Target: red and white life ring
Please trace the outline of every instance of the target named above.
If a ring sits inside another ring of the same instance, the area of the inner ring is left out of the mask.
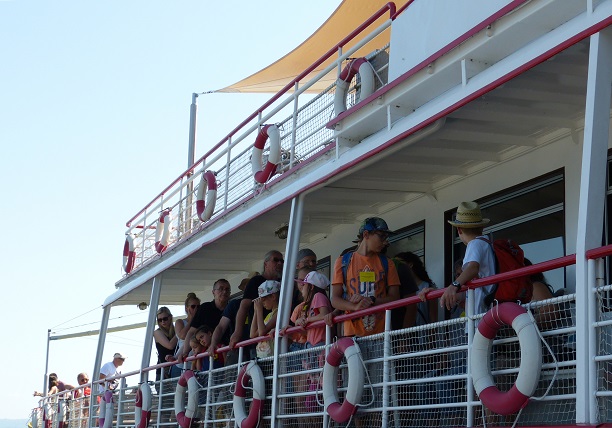
[[[126,273],[130,273],[134,266],[136,256],[134,244],[134,239],[131,234],[127,234],[123,250],[123,268]]]
[[[207,171],[203,173],[197,192],[196,199],[196,207],[198,218],[203,222],[204,222],[210,219],[214,211],[217,194],[217,184],[215,174],[211,171]],[[206,193],[206,199],[203,198]]]
[[[152,395],[150,387],[146,382],[139,387],[136,394],[135,409],[135,420],[136,428],[147,428],[149,425],[151,415],[152,399]]]
[[[515,303],[506,302],[498,305],[489,310],[478,324],[478,328],[475,334],[471,350],[470,366],[474,387],[484,406],[496,413],[502,415],[508,415],[516,412],[525,407],[535,391],[539,381],[542,358],[542,353],[537,326],[524,308]],[[512,388],[506,392],[500,391],[494,384],[490,369],[490,359],[493,341],[498,331],[503,325],[512,326],[518,337],[521,350],[521,357],[518,376]]]
[[[160,254],[166,249],[169,243],[170,231],[170,210],[166,209],[161,213],[156,226],[155,243],[155,247],[156,251]]]
[[[99,414],[99,428],[110,428],[113,424],[114,412],[113,395],[112,391],[108,390],[103,393],[100,403]]]
[[[251,158],[252,170],[256,182],[263,184],[274,174],[277,165],[281,159],[280,131],[277,126],[273,124],[263,126],[256,138]],[[267,164],[263,168],[262,161],[262,157],[264,146],[269,136],[270,142],[270,152],[268,157]]]
[[[68,426],[67,421],[67,412],[65,399],[59,399],[57,404],[58,408],[57,414],[58,428],[65,428]]]
[[[375,85],[375,79],[372,66],[366,58],[353,58],[341,72],[339,77],[336,82],[336,87],[334,97],[334,111],[336,116],[347,110],[346,99],[351,81],[356,74],[359,74],[361,84],[360,93],[360,101],[371,95],[374,91]]]
[[[233,405],[236,423],[239,428],[253,428],[257,426],[261,419],[263,408],[263,402],[265,398],[265,388],[264,377],[260,367],[254,361],[250,361],[248,364],[244,365],[240,371],[236,382],[233,400]],[[248,383],[249,377],[252,381],[253,387],[253,398],[248,416],[246,412],[246,383]]]
[[[176,417],[177,421],[182,428],[189,428],[198,410],[199,390],[199,385],[192,370],[186,370],[180,377],[176,388],[174,401]],[[185,409],[184,400],[185,394],[188,389],[188,401],[187,406]]]
[[[333,420],[339,423],[344,423],[348,422],[357,410],[357,407],[361,401],[365,379],[365,375],[359,347],[352,338],[347,337],[339,340],[331,347],[324,366],[323,375],[323,388],[324,406],[327,412]],[[348,369],[348,385],[344,402],[340,405],[337,387],[338,379],[338,369],[343,356],[346,357]]]

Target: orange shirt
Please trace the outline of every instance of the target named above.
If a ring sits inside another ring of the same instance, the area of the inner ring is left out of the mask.
[[[400,281],[394,263],[388,259],[388,277],[385,279],[385,271],[378,254],[364,256],[354,252],[347,268],[346,283],[344,283],[342,268],[342,256],[336,260],[332,284],[334,286],[342,284],[346,301],[353,295],[358,294],[363,296],[379,298],[387,296],[387,286],[400,286]],[[349,336],[364,336],[384,332],[384,311],[379,313],[344,322],[344,335]]]

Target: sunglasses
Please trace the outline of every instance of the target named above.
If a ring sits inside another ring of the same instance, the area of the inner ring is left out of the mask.
[[[89,382],[89,379],[83,378],[77,380],[80,382]]]
[[[275,257],[271,259],[273,262],[278,263],[284,263],[284,259],[280,258],[277,258]]]
[[[194,304],[187,306],[191,308],[191,309],[195,309],[199,306],[197,304]]]
[[[167,315],[166,317],[158,318],[157,319],[158,322],[165,322],[169,320],[169,318]]]

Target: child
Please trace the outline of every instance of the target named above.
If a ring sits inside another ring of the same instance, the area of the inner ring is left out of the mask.
[[[210,327],[206,325],[202,325],[202,326],[198,328],[193,336],[199,344],[201,351],[199,352],[204,352],[210,347],[212,335],[212,331]],[[224,358],[222,354],[215,352],[213,355],[213,369],[221,368],[224,364]],[[201,365],[200,370],[208,371],[210,367],[210,357],[205,357],[200,359]],[[219,348],[226,345],[220,344],[215,345],[215,351]]]
[[[478,204],[474,202],[462,202],[459,206],[454,220],[449,220],[450,225],[456,227],[459,238],[466,246],[466,252],[463,260],[462,273],[447,287],[440,299],[440,307],[446,307],[450,312],[459,301],[458,297],[459,291],[462,286],[473,279],[487,277],[495,274],[495,257],[489,242],[478,238],[483,237],[483,227],[489,223],[489,219],[483,218]],[[489,285],[474,290],[475,302],[475,313],[484,313],[489,309],[485,303],[485,298],[493,286]]]
[[[195,356],[205,351],[205,348],[203,348],[198,340],[197,340],[195,334],[190,340],[189,344],[191,349],[188,356]],[[202,359],[200,358],[186,363],[185,368],[187,370],[191,370],[195,372],[202,370]]]
[[[259,297],[253,301],[254,307],[254,314],[251,328],[250,337],[254,338],[266,335],[272,335],[276,324],[277,312],[279,300],[280,282],[273,280],[267,280],[258,287],[258,293]],[[262,358],[273,355],[274,349],[274,339],[260,342],[256,345],[257,357]],[[264,308],[270,312],[264,319],[263,312]]]
[[[316,271],[311,271],[305,276],[300,289],[304,301],[298,305],[293,312],[291,320],[295,323],[296,326],[306,327],[307,324],[324,319],[326,315],[332,312],[331,304],[325,292],[330,282],[326,276]],[[307,334],[306,349],[324,345],[325,343],[325,326],[314,328],[307,329]],[[304,369],[309,370],[315,367],[321,368],[324,364],[324,352],[307,354],[305,360],[303,361]],[[320,380],[318,375],[310,375],[308,382],[308,391],[314,391],[318,388]],[[314,395],[308,395],[304,401],[304,405],[307,411],[311,412],[315,410],[315,399]]]

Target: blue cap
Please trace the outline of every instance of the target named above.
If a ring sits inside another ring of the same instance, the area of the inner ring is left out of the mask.
[[[361,224],[358,235],[362,235],[364,231],[382,231],[391,234],[395,233],[389,229],[387,224],[382,218],[376,217],[369,217],[364,220]]]

